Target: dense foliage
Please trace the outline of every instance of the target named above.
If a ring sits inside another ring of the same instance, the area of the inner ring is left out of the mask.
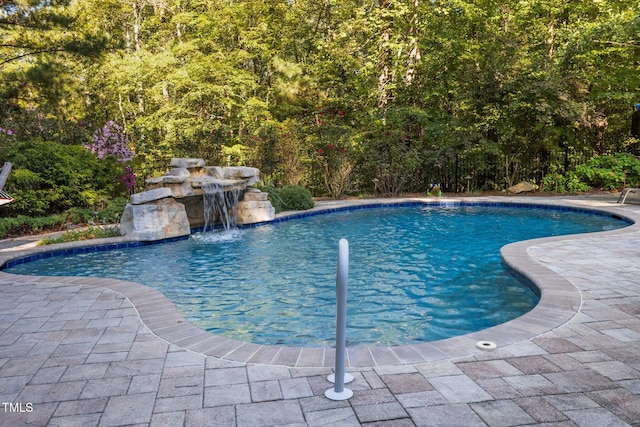
[[[16,202],[7,206],[10,211],[19,214],[34,214],[59,213],[73,207],[95,207],[117,194],[112,181],[115,165],[111,162],[101,162],[93,156],[91,152],[78,145],[56,144],[34,138],[26,141],[21,141],[11,145],[4,154],[6,160],[12,162],[14,166],[8,188]]]
[[[299,186],[293,185],[286,185],[282,187],[278,187],[271,184],[259,185],[256,187],[268,194],[268,199],[275,209],[276,214],[283,211],[307,210],[314,207],[314,202],[311,194],[309,190]]]
[[[14,217],[0,218],[0,240],[9,237],[41,232],[44,230],[53,229],[61,229],[65,223],[65,217],[61,215],[54,215],[43,217],[37,217],[35,218],[22,215]]]
[[[584,184],[618,188],[626,178],[599,179],[594,165],[573,172],[572,159],[637,151],[637,140],[628,137],[632,106],[640,101],[640,3],[618,0],[571,2],[557,0],[517,1],[323,0],[185,0],[99,0],[52,1],[13,0],[0,5],[0,160],[16,164],[7,188],[23,200],[1,214],[61,212],[71,206],[94,207],[102,198],[126,194],[148,177],[166,171],[170,157],[202,157],[210,164],[258,166],[265,180],[305,186],[315,195],[390,194],[425,191],[431,183],[440,183],[447,191],[500,189],[524,177],[542,185],[578,192]]]
[[[575,173],[580,180],[594,187],[606,189],[607,190],[618,189],[626,185],[636,187],[640,185],[640,162],[633,156],[625,153],[621,153],[614,156],[606,156],[593,158],[585,164],[577,167]]]

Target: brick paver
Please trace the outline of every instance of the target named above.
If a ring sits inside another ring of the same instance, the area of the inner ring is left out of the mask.
[[[243,350],[235,344],[199,335],[195,329],[143,321],[136,297],[128,297],[125,288],[112,289],[101,279],[63,279],[14,276],[0,272],[0,425],[103,426],[320,426],[504,426],[553,424],[565,426],[640,425],[640,271],[639,230],[633,227],[613,234],[571,237],[533,242],[527,251],[539,264],[572,282],[579,290],[583,302],[578,314],[564,324],[536,336],[498,348],[492,352],[471,351],[459,357],[440,357],[445,349],[457,349],[464,340],[421,349],[435,356],[428,362],[418,355],[420,348],[353,350],[354,366],[348,369],[356,379],[347,386],[355,392],[350,401],[330,401],[323,394],[330,386],[325,360],[332,353],[292,349],[274,351],[268,346],[246,346],[247,357],[261,363],[244,363],[203,354],[209,348],[225,349],[226,353]],[[640,206],[618,207],[608,201],[572,198],[568,203],[605,206],[640,219]],[[171,330],[171,341],[153,328]],[[188,350],[198,345],[202,352]]]

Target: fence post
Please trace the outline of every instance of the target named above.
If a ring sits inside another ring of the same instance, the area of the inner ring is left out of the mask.
[[[334,383],[334,387],[326,390],[325,396],[332,400],[345,400],[353,397],[353,391],[344,387],[344,384],[353,380],[353,376],[345,372],[346,334],[346,316],[347,288],[349,257],[349,245],[347,239],[340,239],[339,243],[336,285],[336,344],[335,365],[334,374],[329,375],[328,380]]]

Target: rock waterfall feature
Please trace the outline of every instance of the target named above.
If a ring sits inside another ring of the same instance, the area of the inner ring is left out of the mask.
[[[206,166],[204,159],[174,158],[171,162],[169,172],[160,177],[146,180],[149,190],[133,194],[123,213],[120,226],[121,234],[142,241],[152,241],[188,235],[192,229],[203,227],[207,230],[220,223],[227,227],[229,221],[235,220],[239,225],[270,221],[275,218],[275,210],[267,198],[267,194],[249,186],[257,182],[259,178],[259,170],[255,168]],[[208,211],[205,215],[205,204],[209,204]],[[225,203],[226,208],[219,209]]]

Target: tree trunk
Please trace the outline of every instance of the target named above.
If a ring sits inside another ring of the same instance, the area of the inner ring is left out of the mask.
[[[406,72],[405,75],[405,81],[408,86],[412,85],[415,79],[416,65],[421,59],[420,49],[419,47],[418,26],[419,14],[418,16],[419,0],[413,0],[413,14],[411,20],[411,26],[409,31],[411,48],[409,54]]]
[[[135,48],[135,53],[140,53],[141,49],[140,38],[141,12],[137,3],[135,1],[132,3],[133,19],[133,40]],[[138,105],[138,111],[140,114],[144,114],[145,108],[143,93],[143,86],[142,81],[138,81],[136,87],[136,94]]]
[[[386,111],[391,95],[389,87],[393,79],[393,74],[391,70],[392,53],[389,45],[392,33],[393,21],[392,17],[387,16],[386,18],[383,18],[383,26],[379,42],[378,66],[380,71],[378,77],[378,107],[383,113],[383,123],[386,123]],[[380,8],[384,10],[391,7],[389,0],[380,0]]]

